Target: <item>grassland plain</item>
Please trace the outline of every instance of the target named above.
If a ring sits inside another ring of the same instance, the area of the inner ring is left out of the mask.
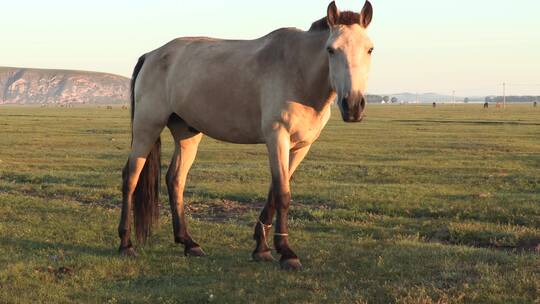
[[[306,267],[303,271],[291,273],[280,271],[278,264],[261,264],[250,262],[252,228],[258,210],[264,201],[269,183],[269,171],[264,147],[224,144],[205,137],[190,176],[186,196],[189,206],[189,223],[194,236],[211,256],[201,259],[189,259],[182,256],[182,249],[173,244],[171,221],[164,206],[160,225],[149,243],[138,249],[139,258],[123,259],[117,256],[118,241],[116,228],[119,217],[121,168],[127,157],[130,140],[128,110],[93,108],[56,109],[21,107],[0,107],[0,303],[339,303],[540,303],[540,111],[528,105],[512,105],[506,110],[483,110],[480,105],[464,106],[370,106],[367,121],[361,124],[344,124],[334,117],[295,176],[292,186],[291,241]],[[168,160],[172,151],[171,137],[164,133],[164,160]]]

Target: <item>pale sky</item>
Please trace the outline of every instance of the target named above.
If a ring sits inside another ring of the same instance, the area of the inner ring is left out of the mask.
[[[138,57],[176,37],[185,36],[212,36],[222,38],[249,39],[258,38],[279,27],[297,27],[306,31],[314,20],[324,17],[329,0],[294,0],[253,1],[241,0],[184,1],[162,0],[149,1],[135,0],[95,0],[91,1],[55,0],[29,0],[25,1],[3,1],[0,22],[0,66],[75,69],[114,73],[129,76]],[[374,60],[369,86],[370,93],[425,92],[451,93],[455,89],[458,96],[501,94],[503,81],[509,83],[509,94],[540,94],[540,1],[536,0],[373,0],[374,18],[369,33],[375,44]],[[359,11],[364,4],[361,0],[336,0],[339,8]]]

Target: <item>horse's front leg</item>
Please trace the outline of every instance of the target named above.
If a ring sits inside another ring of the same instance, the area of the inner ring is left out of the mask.
[[[259,261],[268,262],[275,261],[271,253],[271,249],[268,245],[268,236],[272,227],[272,224],[275,212],[275,203],[273,191],[273,187],[271,185],[268,195],[267,202],[259,217],[259,219],[255,226],[254,237],[256,243],[256,247],[252,254],[253,261]]]
[[[253,259],[256,261],[274,261],[272,256],[270,247],[268,245],[268,239],[276,209],[276,203],[274,197],[273,187],[271,185],[268,195],[267,202],[259,217],[259,219],[255,227],[254,238],[256,241],[256,247],[252,255]],[[311,146],[311,145],[295,148],[290,151],[289,160],[289,181],[291,180],[293,174],[307,154]]]
[[[288,213],[291,197],[289,182],[289,176],[290,134],[282,128],[274,132],[267,142],[267,146],[268,150],[272,176],[272,192],[275,204],[277,218],[274,236],[274,244],[277,251],[281,256],[280,263],[282,268],[288,270],[293,270],[300,269],[302,266],[299,259],[289,246],[288,239],[288,229],[287,225],[288,219]]]

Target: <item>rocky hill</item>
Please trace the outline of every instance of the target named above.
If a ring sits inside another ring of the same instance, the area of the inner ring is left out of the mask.
[[[129,96],[129,78],[116,75],[101,73],[80,71],[64,70],[30,69],[20,68],[0,67],[0,104],[65,104],[69,103],[92,104],[98,103],[101,104],[124,103],[128,102]]]

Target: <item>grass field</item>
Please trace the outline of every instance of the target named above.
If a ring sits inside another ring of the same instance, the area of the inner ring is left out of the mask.
[[[278,263],[261,264],[250,262],[253,224],[269,186],[269,170],[264,146],[225,145],[205,137],[190,176],[186,197],[189,204],[189,224],[195,238],[211,256],[200,259],[183,258],[183,249],[173,244],[171,222],[167,208],[163,208],[160,226],[148,244],[138,249],[139,255],[135,260],[117,257],[121,169],[127,157],[130,140],[128,110],[93,108],[54,109],[22,107],[0,107],[0,303],[349,303],[540,303],[540,110],[528,105],[512,105],[506,110],[483,110],[480,105],[465,106],[370,106],[366,123],[350,125],[334,118],[299,169],[292,184],[293,198],[290,225],[292,247],[302,259],[305,270],[291,273],[280,271]],[[171,137],[164,133],[164,173],[172,150]],[[164,183],[162,200],[168,207]]]

